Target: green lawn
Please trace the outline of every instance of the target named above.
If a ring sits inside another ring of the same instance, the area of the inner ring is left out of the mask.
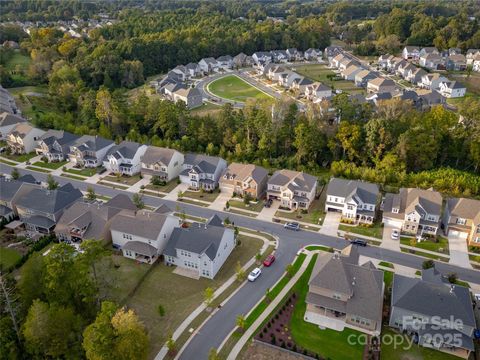
[[[130,176],[120,175],[122,176],[109,175],[102,178],[102,180],[117,183],[122,185],[131,186],[141,180],[141,175],[139,174],[135,174],[137,175]]]
[[[290,324],[290,329],[294,340],[297,345],[318,354],[322,357],[338,360],[362,359],[363,345],[349,345],[346,338],[350,335],[359,335],[359,332],[346,328],[344,331],[340,332],[329,329],[321,330],[317,325],[303,321],[306,309],[305,297],[308,291],[308,282],[316,259],[316,255],[309,265],[306,272],[302,276],[295,286],[294,289],[297,295],[297,300]]]
[[[305,249],[311,251],[320,250],[333,253],[334,251],[334,249],[329,247],[318,245],[313,245],[305,247]]]
[[[217,96],[223,98],[235,101],[241,102],[245,102],[248,98],[263,99],[272,99],[270,96],[249,84],[239,77],[235,75],[227,75],[216,80],[210,83],[207,87],[208,91]]]
[[[8,72],[10,72],[12,79],[19,81],[23,83],[27,82],[27,78],[25,75],[27,71],[31,61],[30,57],[21,53],[20,50],[15,50],[14,55],[5,63],[5,67]]]
[[[459,358],[455,356],[447,354],[434,350],[422,347],[414,344],[408,349],[411,340],[405,337],[405,342],[396,346],[392,343],[387,345],[387,342],[381,345],[381,359],[384,360],[458,360]],[[387,328],[383,328],[382,333],[382,337],[389,336],[398,336],[399,334]]]
[[[392,268],[392,269],[394,268],[393,264],[389,262],[381,261],[379,264],[379,266],[387,267],[388,268]]]
[[[426,250],[433,251],[445,254],[449,254],[449,248],[448,239],[444,238],[445,237],[437,236],[438,242],[435,242],[427,240],[419,242],[412,238],[406,237],[401,237],[399,242],[403,245],[412,246],[421,249]]]
[[[19,261],[22,256],[17,250],[10,248],[0,247],[0,269],[2,269],[6,270],[13,266]]]
[[[1,154],[3,155],[1,156],[6,158],[20,163],[25,162],[38,155],[34,152],[27,154]]]
[[[109,183],[102,181],[98,181],[97,184],[98,184],[109,187],[116,189],[125,190],[129,188],[129,186],[123,186],[119,184],[115,184]]]
[[[449,261],[449,259],[440,255],[440,253],[438,256],[433,254],[427,253],[421,251],[408,249],[403,247],[401,247],[401,252],[403,252],[413,254],[427,258],[440,261],[447,262]]]
[[[306,214],[297,211],[291,212],[284,211],[280,210],[275,213],[275,216],[289,219],[297,221],[305,222],[317,225],[321,225],[323,222],[325,213],[324,210],[324,202],[321,197],[320,199],[315,199],[311,204]]]
[[[27,166],[26,169],[27,169],[39,172],[46,173],[50,173],[51,171],[46,169],[38,168],[40,167]]]
[[[154,185],[150,184],[145,186],[145,189],[157,192],[158,191],[166,193],[168,193],[170,192],[178,186],[178,183],[176,179],[171,180],[171,181],[164,185]]]
[[[55,170],[62,167],[63,165],[64,167],[67,162],[68,161],[54,162],[48,162],[38,161],[34,163],[33,162],[32,166]]]
[[[320,64],[309,64],[296,67],[296,72],[315,81],[318,81],[329,87],[333,87],[333,89],[340,89],[343,91],[351,93],[363,93],[366,91],[364,89],[356,87],[353,81],[343,80],[331,80],[329,76],[335,76],[336,74],[330,69],[326,65]]]
[[[15,166],[18,164],[15,162],[11,161],[1,158],[0,159],[0,163],[3,163],[11,166]]]
[[[76,180],[83,181],[85,180],[85,178],[80,176],[74,175],[67,173],[62,173],[61,176],[64,177]]]
[[[229,203],[231,207],[257,212],[259,212],[263,209],[264,205],[264,202],[260,200],[256,203],[251,202],[248,206],[243,202],[244,201],[240,199],[238,200],[229,200]]]
[[[388,271],[384,271],[384,276],[385,288],[387,289],[392,285],[394,272]]]
[[[219,193],[217,190],[213,191],[212,193],[199,191],[192,191],[188,190],[183,193],[184,197],[199,200],[208,202],[212,202],[218,197]]]
[[[351,233],[382,239],[383,232],[383,228],[382,223],[375,223],[372,227],[368,228],[369,227],[355,226],[349,226],[344,224],[340,224],[339,226],[339,230],[340,230]]]
[[[97,169],[95,168],[86,168],[80,169],[73,168],[64,170],[65,172],[70,173],[76,175],[84,176],[86,177],[90,177],[96,174],[97,173]]]
[[[228,211],[231,213],[236,214],[237,214],[250,217],[255,218],[258,216],[257,214],[244,211],[238,208],[232,207],[230,207]]]

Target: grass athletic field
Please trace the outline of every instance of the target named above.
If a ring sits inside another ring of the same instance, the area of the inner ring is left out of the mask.
[[[211,82],[208,86],[208,91],[217,96],[223,98],[239,102],[245,102],[248,98],[263,99],[271,99],[271,97],[254,87],[235,75],[228,75]]]

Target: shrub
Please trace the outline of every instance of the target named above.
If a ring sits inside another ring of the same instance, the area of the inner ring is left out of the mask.
[[[267,328],[264,328],[263,331],[263,333],[267,333],[268,329],[267,331]]]
[[[263,333],[260,333],[259,336],[261,338],[263,338]]]
[[[274,345],[276,344],[276,340],[274,336],[273,336],[271,340],[271,344]]]
[[[161,317],[163,317],[165,314],[165,310],[163,306],[163,305],[160,304],[158,307],[158,312]]]

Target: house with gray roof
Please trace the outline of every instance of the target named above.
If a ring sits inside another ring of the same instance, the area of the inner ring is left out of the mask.
[[[289,56],[286,50],[272,50],[271,53],[273,62],[278,63],[284,63],[288,61],[289,60]]]
[[[377,184],[361,181],[336,178],[331,178],[327,187],[327,195],[325,205],[325,211],[337,211],[342,213],[342,217],[360,223],[372,224],[375,218],[377,208],[380,198],[380,192]]]
[[[427,110],[433,106],[446,104],[446,100],[437,90],[417,89],[416,92],[418,96],[420,105],[423,110]]]
[[[329,60],[337,55],[338,53],[343,52],[343,48],[340,46],[333,45],[325,48],[324,52],[324,56]]]
[[[267,186],[267,198],[280,201],[280,206],[292,210],[300,208],[308,209],[316,194],[317,184],[317,178],[311,175],[301,172],[283,169],[276,171],[268,181]]]
[[[385,196],[382,222],[387,225],[400,229],[402,232],[414,235],[421,235],[425,234],[432,235],[436,235],[440,225],[440,220],[442,209],[442,198],[441,194],[431,189],[426,190],[417,188],[401,188],[398,194],[388,193]]]
[[[304,53],[304,57],[306,61],[320,61],[322,57],[322,52],[320,49],[314,48],[308,48]]]
[[[329,87],[319,82],[316,82],[311,85],[307,86],[305,89],[305,95],[307,99],[314,101],[323,99],[327,99],[332,97],[332,91],[331,87]]]
[[[179,219],[172,215],[143,210],[132,214],[121,213],[115,216],[111,222],[110,228],[113,247],[122,251],[123,256],[133,259],[140,262],[151,264],[155,262],[165,249],[175,228],[179,226]]]
[[[445,210],[442,219],[443,228],[445,235],[466,240],[470,246],[480,246],[480,200],[464,198],[449,198],[446,203]]]
[[[16,216],[18,215],[15,199],[23,195],[36,188],[41,188],[36,183],[35,179],[33,179],[33,183],[30,179],[31,176],[24,176],[16,180],[9,178],[4,177],[0,177],[0,204],[3,208],[3,213],[7,214],[11,211]]]
[[[252,57],[247,55],[242,52],[233,57],[233,64],[236,69],[240,68],[253,65],[253,59]]]
[[[191,78],[193,78],[198,76],[201,74],[201,70],[199,65],[197,64],[199,63],[190,63],[185,66],[185,67],[188,73],[188,77]]]
[[[359,87],[366,87],[368,82],[374,79],[378,76],[374,72],[367,70],[362,70],[355,74],[355,76],[354,81],[356,86]]]
[[[346,80],[354,81],[355,79],[356,74],[365,69],[363,67],[359,65],[354,64],[352,65],[351,65],[342,71],[341,74],[344,78]]]
[[[192,109],[203,105],[203,96],[198,88],[188,87],[181,87],[172,93],[172,100],[176,103],[182,101],[188,107],[186,108]]]
[[[433,268],[422,271],[421,279],[408,277],[394,273],[392,288],[389,326],[406,333],[416,339],[419,345],[452,354],[466,359],[474,349],[473,334],[476,325],[471,296],[468,288],[462,286],[450,284],[440,273]]]
[[[402,52],[402,55],[403,59],[408,60],[418,60],[418,59],[420,55],[420,51],[418,47],[416,46],[405,46]]]
[[[12,154],[27,154],[33,152],[37,146],[37,142],[40,138],[40,137],[46,132],[42,130],[34,127],[27,123],[20,123],[15,125],[8,135],[7,138],[7,144]]]
[[[13,128],[18,124],[23,123],[27,123],[27,120],[17,115],[6,112],[4,112],[0,114],[0,140],[5,140]]]
[[[221,175],[228,165],[225,160],[219,157],[210,156],[206,155],[189,153],[184,156],[183,170],[180,173],[180,179],[182,183],[188,184],[190,189],[198,190],[203,189],[209,191],[216,189]]]
[[[216,59],[219,69],[220,68],[224,70],[231,69],[233,68],[233,60],[232,56],[228,55],[224,55],[219,57]]]
[[[383,272],[377,269],[370,261],[359,266],[359,256],[356,247],[350,245],[341,252],[336,252],[332,255],[319,256],[312,271],[308,285],[308,292],[306,298],[306,309],[304,320],[317,325],[321,328],[328,328],[338,331],[343,331],[346,327],[360,331],[373,336],[377,336],[381,333],[384,286]]]
[[[103,166],[109,171],[116,174],[120,174],[130,176],[134,175],[140,172],[141,168],[141,158],[147,150],[147,145],[143,145],[135,142],[124,141],[117,145],[113,146],[108,152],[103,162]]]
[[[184,155],[175,149],[164,148],[153,146],[149,146],[141,158],[141,171],[142,175],[158,176],[162,180],[167,182],[178,177],[182,169],[184,161]]]
[[[367,82],[367,91],[370,93],[384,93],[388,92],[393,93],[396,91],[396,86],[394,81],[393,80],[382,77],[378,77],[374,79]]]
[[[206,74],[216,71],[218,71],[219,65],[218,61],[215,58],[211,57],[207,57],[209,58],[204,58],[200,60],[198,64],[199,66],[201,71]]]
[[[19,112],[16,104],[14,98],[7,89],[3,88],[0,84],[0,113],[7,112],[7,113],[16,114]]]
[[[175,76],[178,80],[183,82],[187,80],[188,79],[190,74],[186,67],[182,65],[179,65],[170,71],[176,74],[176,76]]]
[[[102,165],[104,159],[111,148],[115,145],[114,141],[97,136],[88,135],[84,135],[74,142],[70,147],[68,156],[70,161],[77,167],[86,168],[95,168]]]
[[[220,188],[222,192],[233,193],[243,196],[250,195],[252,199],[260,199],[266,191],[268,176],[268,171],[262,167],[251,164],[231,163],[224,171],[219,181]]]
[[[14,203],[20,220],[25,224],[25,228],[29,231],[44,234],[48,234],[52,232],[57,222],[65,210],[74,203],[81,200],[83,196],[82,192],[69,183],[54,190],[50,190],[36,187],[19,195],[15,196]]]
[[[188,270],[196,278],[202,277],[213,279],[221,268],[235,247],[236,241],[233,229],[224,227],[221,220],[215,215],[205,224],[193,223],[187,228],[175,228],[172,233],[164,252],[164,257],[166,265],[173,265]]]
[[[105,203],[100,201],[93,202],[83,201],[76,202],[67,209],[64,212],[58,221],[55,229],[55,233],[58,239],[70,243],[80,243],[84,240],[88,240],[93,239],[109,243],[111,239],[110,225],[114,217],[119,214],[126,214],[133,215],[136,210],[136,207],[128,196],[123,194],[119,194]]]
[[[292,90],[296,91],[300,94],[305,94],[305,91],[308,86],[313,85],[314,82],[310,79],[302,76],[303,77],[297,78],[295,79],[290,86],[290,90]]]
[[[67,158],[70,151],[70,146],[74,144],[80,137],[66,131],[60,130],[53,130],[51,129],[41,136],[38,141],[38,145],[35,150],[38,155],[42,155],[47,158],[49,162],[56,162],[63,161]]]
[[[439,84],[439,88],[438,90],[441,95],[447,98],[456,98],[465,96],[466,92],[466,87],[459,82],[457,81],[444,81]]]

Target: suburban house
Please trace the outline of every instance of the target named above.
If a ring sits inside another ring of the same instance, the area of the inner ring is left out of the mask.
[[[106,158],[103,162],[104,167],[109,171],[113,173],[130,176],[138,173],[141,169],[141,158],[147,149],[147,145],[142,145],[136,142],[124,141],[117,145],[113,146],[108,152]]]
[[[233,64],[235,68],[241,68],[247,66],[251,66],[253,63],[253,58],[243,53],[240,53],[234,57],[233,60]]]
[[[340,71],[341,72],[348,68],[348,67],[352,65],[356,65],[360,66],[360,64],[355,60],[354,60],[347,56],[345,56],[338,64],[338,68]]]
[[[402,58],[406,60],[414,60],[414,61],[418,60],[420,55],[420,51],[418,47],[414,46],[405,46],[402,52]]]
[[[27,120],[17,115],[12,114],[7,112],[3,112],[0,116],[0,140],[6,140],[6,139],[8,135],[13,129],[16,125],[23,123],[27,123]]]
[[[314,82],[310,79],[305,77],[301,77],[293,80],[292,84],[290,86],[290,90],[298,91],[300,94],[304,94],[305,92],[306,87],[312,85],[313,83]]]
[[[233,67],[233,60],[232,56],[228,55],[225,55],[218,57],[216,60],[219,68],[221,68],[225,70],[234,68]]]
[[[378,185],[376,184],[360,181],[335,178],[331,178],[328,185],[326,194],[325,211],[338,211],[342,212],[342,217],[357,222],[371,224],[375,221],[376,210],[380,194]]]
[[[354,81],[355,79],[356,74],[357,74],[364,69],[361,66],[354,64],[346,68],[342,73],[342,75],[346,81],[347,80]]]
[[[448,56],[448,57],[445,62],[445,66],[447,70],[460,71],[465,71],[467,67],[466,57],[462,54],[455,54]]]
[[[255,52],[252,56],[253,60],[257,66],[258,65],[259,65],[268,63],[272,61],[272,56],[270,52]]]
[[[93,168],[101,166],[108,152],[116,144],[111,140],[97,136],[85,135],[81,137],[71,145],[68,156],[70,161],[78,167]]]
[[[164,257],[166,265],[176,266],[188,271],[197,278],[202,277],[213,279],[234,249],[236,242],[233,229],[224,227],[221,220],[217,216],[213,216],[206,224],[194,223],[187,228],[175,228],[172,233],[164,252]]]
[[[186,69],[188,74],[188,78],[193,78],[198,76],[201,74],[201,70],[199,65],[196,63],[190,63],[185,66]]]
[[[13,96],[10,94],[8,90],[4,88],[3,88],[0,83],[0,113],[7,112],[7,113],[16,114],[19,112]]]
[[[433,106],[440,105],[442,105],[446,103],[445,98],[437,91],[435,90],[420,89],[416,90],[416,91],[423,109],[427,109]]]
[[[460,83],[456,81],[449,81],[445,82],[441,82],[439,85],[439,93],[443,96],[447,98],[456,98],[465,96],[466,91],[466,87]]]
[[[322,52],[320,49],[308,48],[304,53],[304,57],[306,61],[317,61],[321,60],[322,56]]]
[[[468,49],[466,53],[466,59],[467,65],[469,65],[473,64],[473,62],[476,56],[479,55],[480,55],[480,49]]]
[[[329,98],[332,96],[332,89],[329,87],[321,83],[317,82],[316,82],[311,85],[307,86],[305,89],[305,95],[307,99],[312,100],[322,99]]]
[[[377,63],[381,68],[386,69],[388,64],[388,62],[389,60],[394,58],[394,56],[389,54],[382,54],[384,55],[380,55],[377,61]]]
[[[421,49],[419,53],[419,57],[420,57],[431,54],[439,55],[440,54],[437,48],[433,47],[425,47]]]
[[[366,98],[366,100],[376,106],[379,106],[380,102],[385,100],[389,100],[393,97],[391,93],[375,93],[368,95]]]
[[[401,188],[399,194],[387,193],[384,200],[383,223],[399,229],[403,232],[414,235],[421,234],[436,235],[439,227],[442,207],[442,195],[432,189],[426,190],[415,188]]]
[[[79,201],[74,204],[64,211],[63,215],[59,219],[55,231],[57,238],[61,241],[76,243],[80,243],[84,240],[92,239],[102,241],[108,244],[111,240],[110,226],[113,218],[120,213],[132,214],[136,211],[136,207],[128,196],[120,193],[105,203],[99,201],[95,202]]]
[[[396,88],[395,83],[393,80],[384,78],[382,77],[378,77],[374,79],[367,82],[367,91],[371,93],[383,93],[388,92],[392,93],[395,92]]]
[[[112,219],[110,227],[113,248],[121,249],[123,256],[141,262],[152,264],[155,262],[165,249],[174,229],[179,226],[179,219],[172,215],[153,212],[143,210],[133,214],[119,214]]]
[[[189,153],[185,155],[183,166],[183,169],[180,173],[180,179],[182,183],[188,184],[190,188],[197,190],[202,189],[209,191],[217,188],[220,177],[224,170],[226,169],[227,165],[226,161],[222,158],[205,155]]]
[[[4,205],[0,205],[0,223],[7,223],[11,221],[15,218],[15,214],[13,210],[10,208]]]
[[[74,144],[79,138],[79,136],[62,130],[49,130],[39,138],[37,149],[35,149],[37,154],[45,156],[49,162],[56,162],[63,161],[67,158],[70,151],[70,146]]]
[[[235,193],[243,197],[248,193],[252,199],[260,199],[266,191],[268,176],[268,171],[262,167],[251,164],[231,163],[224,171],[219,181],[219,185],[222,192]]]
[[[341,252],[336,252],[332,255],[324,255],[331,257],[327,260],[319,256],[312,271],[308,284],[309,288],[306,298],[306,309],[304,320],[317,325],[321,328],[327,328],[342,332],[347,327],[377,337],[381,331],[384,287],[383,272],[375,268],[371,261],[359,266],[359,255],[356,247],[350,245]]]
[[[46,132],[42,130],[34,127],[27,123],[22,123],[15,125],[8,135],[7,140],[7,144],[12,154],[27,154],[33,152],[37,146],[37,142],[41,136]]]
[[[287,88],[292,88],[293,85],[295,81],[303,79],[303,77],[297,73],[292,71],[288,71],[280,76],[279,79],[279,85],[280,85]]]
[[[33,182],[23,180],[24,177],[19,178],[18,180],[8,179],[4,177],[0,177],[0,206],[9,209],[17,216],[18,214],[16,206],[16,198],[28,193],[33,189],[40,188],[40,186],[35,183],[35,179],[33,179]],[[9,211],[4,208],[3,213],[8,215]]]
[[[440,67],[438,66],[443,64],[443,60],[441,56],[437,54],[431,53],[432,54],[427,54],[420,57],[419,61],[419,65],[432,70],[436,70]]]
[[[315,197],[317,186],[317,178],[311,175],[301,172],[283,169],[276,171],[268,181],[267,186],[267,198],[279,200],[282,207],[292,210],[300,208],[308,209]]]
[[[472,70],[478,72],[480,72],[480,53],[477,53],[473,59],[472,66]]]
[[[195,108],[203,105],[203,98],[201,92],[196,88],[190,88],[181,87],[172,92],[172,100],[176,103],[179,101],[183,101],[189,109]]]
[[[166,98],[172,101],[174,101],[174,95],[178,90],[187,88],[185,84],[183,82],[177,81],[168,81],[160,88],[160,92],[165,95]]]
[[[434,90],[438,89],[441,82],[448,82],[449,80],[445,77],[441,75],[438,73],[432,73],[430,74],[424,74],[421,79],[421,81],[418,85],[423,88],[427,89]]]
[[[149,146],[141,157],[141,171],[142,175],[148,175],[157,176],[162,180],[167,182],[178,177],[182,169],[184,159],[184,155],[175,149],[163,148],[153,146]]]
[[[184,82],[185,81],[190,77],[190,74],[186,67],[182,65],[178,65],[172,70],[171,70],[175,75],[176,80]]]
[[[396,74],[402,77],[402,78],[406,78],[407,75],[409,71],[414,71],[417,67],[414,65],[408,62],[403,63],[397,67],[396,72]]]
[[[273,62],[278,63],[285,63],[289,60],[289,56],[285,50],[274,50],[270,52],[272,53],[271,54]]]
[[[448,54],[451,55],[455,55],[462,54],[462,52],[460,48],[449,48],[448,50]]]
[[[333,45],[325,48],[324,52],[324,56],[329,60],[335,56],[339,53],[343,51],[342,47],[340,46]]]
[[[415,338],[419,345],[452,354],[466,359],[474,349],[473,334],[476,325],[471,296],[468,288],[462,286],[450,284],[440,273],[433,268],[422,271],[421,279],[394,274],[392,288],[389,326],[406,333]]]
[[[83,193],[69,183],[54,190],[50,190],[36,187],[15,197],[14,202],[20,220],[24,223],[27,230],[43,234],[50,234],[63,213],[69,206],[83,198]]]
[[[208,57],[210,58],[204,58],[200,60],[198,64],[200,68],[200,70],[204,73],[210,73],[214,71],[217,71],[219,67],[217,60],[212,57]]]
[[[298,51],[296,48],[288,48],[286,51],[289,61],[297,60],[296,59],[296,58]]]
[[[447,235],[455,236],[467,240],[468,244],[472,246],[480,246],[480,201],[478,200],[463,198],[449,198],[447,200],[442,222],[444,233]]]
[[[345,53],[339,52],[341,53],[338,53],[334,56],[330,58],[329,59],[329,67],[334,68],[338,68],[340,64],[340,61],[347,57],[343,54]]]
[[[282,74],[286,74],[291,72],[282,66],[274,66],[270,68],[269,68],[266,77],[267,75],[267,78],[275,82],[278,82]]]
[[[378,77],[377,76],[376,74],[368,70],[362,70],[356,74],[354,79],[356,87],[366,87],[368,82]]]
[[[418,85],[422,80],[423,76],[427,75],[428,73],[424,70],[422,68],[416,67],[414,69],[410,69],[407,74],[406,73],[405,79],[413,84]]]

